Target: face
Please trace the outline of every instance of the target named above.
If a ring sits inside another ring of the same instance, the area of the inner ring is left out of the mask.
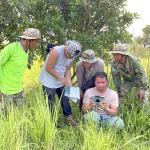
[[[115,61],[119,62],[123,62],[122,61],[124,57],[124,55],[118,53],[114,53],[113,55],[113,59],[114,57]]]
[[[85,69],[90,69],[91,68],[93,64],[88,62],[84,62],[83,60],[82,64]]]
[[[72,58],[70,54],[67,50],[67,47],[64,48],[64,53],[66,58]]]
[[[35,40],[30,40],[29,43],[29,47],[30,49],[34,49],[38,47],[39,45],[39,40],[37,39],[33,39]]]
[[[34,49],[38,47],[39,45],[39,40],[35,39],[33,40],[23,39],[22,38],[21,43],[24,49]]]
[[[108,80],[107,82],[106,78],[96,77],[95,84],[97,90],[102,92],[106,90],[108,86]]]

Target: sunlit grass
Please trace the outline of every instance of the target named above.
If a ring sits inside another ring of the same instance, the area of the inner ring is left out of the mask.
[[[145,108],[139,109],[137,106],[137,101],[133,99],[132,92],[131,94],[130,109],[126,106],[126,102],[125,100],[121,102],[120,113],[121,118],[123,119],[125,124],[125,128],[121,130],[117,130],[112,128],[97,126],[93,123],[85,124],[82,119],[82,115],[79,113],[78,104],[70,103],[73,107],[73,114],[75,118],[79,121],[79,125],[77,128],[73,128],[65,124],[58,98],[57,101],[54,116],[52,117],[48,107],[47,101],[44,97],[42,89],[39,83],[39,75],[41,68],[41,62],[35,62],[31,70],[27,70],[25,74],[24,82],[25,92],[26,105],[22,109],[14,108],[10,108],[10,112],[6,118],[1,112],[0,115],[0,149],[9,150],[26,150],[30,149],[41,150],[100,150],[149,150],[150,148],[150,105]],[[149,74],[149,67],[148,58],[144,58],[146,59],[141,59],[141,62],[144,67],[145,71]],[[110,72],[110,64],[107,69],[105,66],[105,71],[108,71],[111,80]],[[111,87],[113,84],[110,80]]]

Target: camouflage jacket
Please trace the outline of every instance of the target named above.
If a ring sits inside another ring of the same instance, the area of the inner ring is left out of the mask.
[[[134,56],[128,55],[130,56],[126,56],[126,63],[127,64],[123,65],[113,60],[111,64],[111,68],[113,81],[119,93],[120,92],[122,91],[124,87],[123,86],[126,82],[130,83],[130,86],[135,87],[142,90],[147,90],[148,86],[148,81],[145,72],[143,68],[140,64],[138,60]]]

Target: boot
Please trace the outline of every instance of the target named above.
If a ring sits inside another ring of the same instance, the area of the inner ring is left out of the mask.
[[[65,117],[65,121],[69,124],[74,127],[77,127],[78,125],[78,124],[72,117],[72,115],[67,116]]]

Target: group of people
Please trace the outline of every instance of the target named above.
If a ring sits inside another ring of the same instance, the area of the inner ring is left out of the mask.
[[[105,123],[119,128],[123,128],[124,126],[123,120],[117,116],[118,112],[119,102],[119,98],[126,96],[131,89],[136,88],[137,92],[137,97],[143,104],[148,102],[148,81],[145,73],[143,68],[140,64],[139,61],[128,52],[128,48],[126,44],[116,44],[111,52],[113,56],[113,60],[111,64],[112,79],[113,79],[116,89],[115,91],[109,88],[107,75],[104,71],[104,61],[96,56],[94,51],[89,49],[84,51],[81,53],[81,46],[79,42],[72,40],[68,40],[64,45],[56,46],[48,48],[48,54],[44,64],[42,67],[39,79],[43,87],[44,94],[47,96],[48,100],[49,107],[52,111],[55,104],[55,94],[58,95],[65,119],[69,123],[74,126],[77,126],[77,122],[72,118],[72,112],[68,97],[64,95],[64,91],[66,86],[72,86],[71,78],[71,74],[70,69],[73,61],[81,54],[79,60],[76,65],[77,82],[80,89],[80,109],[83,113],[84,119],[87,120],[91,119],[96,122]],[[29,28],[24,31],[22,36],[20,36],[20,41],[12,43],[8,45],[1,51],[0,56],[0,91],[1,101],[4,105],[4,110],[6,110],[10,103],[20,106],[24,103],[23,96],[23,86],[22,84],[23,74],[27,65],[28,59],[28,50],[38,47],[38,44],[41,37],[39,29]],[[101,97],[103,99],[100,101]]]

